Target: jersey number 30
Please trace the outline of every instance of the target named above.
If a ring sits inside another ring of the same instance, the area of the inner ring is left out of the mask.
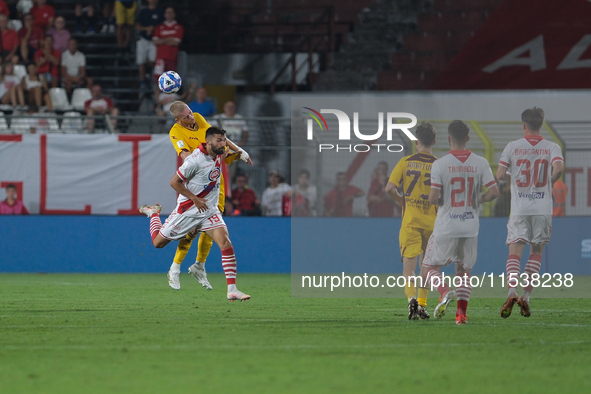
[[[534,186],[537,187],[543,187],[547,185],[548,179],[548,172],[549,164],[546,159],[537,159],[533,164],[534,170],[533,174]],[[519,176],[516,180],[516,186],[521,187],[529,187],[532,181],[531,166],[531,161],[525,159],[521,159],[516,162],[516,164],[520,169]]]

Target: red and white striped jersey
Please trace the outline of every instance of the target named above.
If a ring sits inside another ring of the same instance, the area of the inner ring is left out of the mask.
[[[208,208],[206,212],[198,212],[193,202],[186,197],[179,194],[177,201],[177,213],[185,213],[190,209],[194,210],[196,214],[202,215],[211,211],[217,211],[217,207],[219,199],[219,193],[221,170],[222,156],[218,155],[214,160],[207,152],[204,144],[202,144],[189,155],[178,169],[177,174],[184,182],[185,186],[196,196],[205,200]],[[193,213],[192,210],[189,214]]]
[[[479,197],[482,186],[491,187],[496,184],[489,164],[486,159],[467,150],[454,150],[434,162],[431,169],[431,188],[441,189],[442,204],[438,210],[434,228],[434,235],[452,238],[474,237],[478,235],[479,227]]]
[[[560,146],[545,139],[540,135],[528,136],[511,142],[505,147],[498,165],[506,167],[511,175],[511,215],[552,215],[552,183],[551,179],[552,169],[552,164],[557,161],[564,161]]]

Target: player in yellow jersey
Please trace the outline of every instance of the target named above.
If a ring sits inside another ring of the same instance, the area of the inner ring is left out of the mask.
[[[183,101],[175,101],[169,109],[176,122],[172,127],[169,133],[170,139],[178,155],[183,160],[188,156],[200,145],[206,142],[205,137],[206,130],[211,127],[200,114],[192,112],[188,106]],[[213,289],[207,278],[205,267],[205,262],[213,243],[212,238],[205,233],[201,233],[198,243],[198,250],[195,264],[189,266],[189,273],[194,276],[202,286],[209,290]],[[197,234],[189,233],[186,237],[180,240],[170,269],[168,273],[169,286],[176,290],[180,289],[180,266],[189,251],[192,242]],[[252,165],[248,153],[227,139],[227,145],[234,153],[228,154],[224,161],[229,164],[239,158]],[[225,203],[225,191],[223,174],[220,183],[220,192],[218,208],[223,212]]]
[[[436,132],[434,126],[426,121],[417,126],[416,136],[419,141],[415,141],[418,153],[403,157],[393,170],[385,189],[392,196],[403,206],[402,223],[399,236],[400,248],[403,265],[403,275],[407,278],[405,291],[409,304],[409,320],[428,319],[429,315],[426,308],[429,289],[425,285],[418,290],[418,300],[415,288],[415,283],[410,280],[415,274],[419,255],[423,255],[433,230],[437,211],[435,206],[429,203],[428,198],[430,191],[430,172],[432,163],[437,159],[432,153],[432,147],[435,143]],[[402,197],[395,189],[402,185],[403,193]],[[420,263],[421,275],[423,269]]]

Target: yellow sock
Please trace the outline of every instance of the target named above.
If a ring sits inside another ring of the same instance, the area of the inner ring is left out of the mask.
[[[201,233],[198,243],[198,250],[196,262],[200,262],[205,263],[213,244],[213,240],[210,236],[205,233]]]
[[[418,301],[419,305],[426,307],[427,305],[427,301],[429,290],[428,288],[424,288],[420,287],[418,291]]]
[[[414,283],[407,283],[405,287],[405,293],[408,301],[412,297],[416,297],[416,294],[415,287]]]
[[[179,241],[175,255],[173,261],[174,262],[180,265],[183,261],[187,254],[190,248],[192,242],[195,237],[196,236],[187,234],[187,236]]]

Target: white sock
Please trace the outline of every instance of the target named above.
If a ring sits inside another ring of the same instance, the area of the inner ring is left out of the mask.
[[[196,268],[201,270],[205,270],[205,263],[203,263],[196,261],[195,264]]]
[[[522,296],[529,302],[531,292],[526,290],[524,290]]]
[[[231,284],[229,285],[228,286],[228,293],[238,290],[237,289],[235,284]]]
[[[508,297],[513,297],[517,298],[518,296],[518,294],[516,288],[510,288],[508,293]]]
[[[173,272],[180,272],[180,267],[181,265],[174,262],[173,262],[170,268],[170,271]]]

